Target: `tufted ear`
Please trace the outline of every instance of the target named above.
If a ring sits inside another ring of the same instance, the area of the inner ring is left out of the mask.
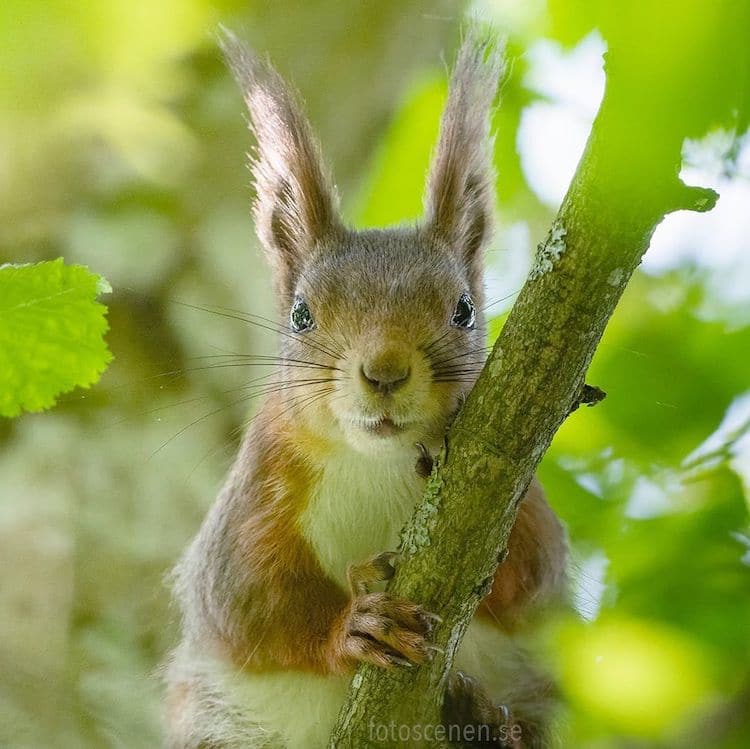
[[[274,270],[279,288],[284,294],[291,294],[305,259],[322,243],[334,236],[341,230],[334,187],[323,166],[318,143],[301,111],[298,99],[271,65],[257,58],[251,50],[226,29],[221,29],[221,49],[241,89],[250,115],[250,128],[257,140],[257,147],[249,159],[256,192],[253,209],[258,235]]]
[[[492,235],[495,197],[492,155],[493,140],[490,133],[490,115],[503,67],[503,54],[496,42],[475,28],[471,28],[462,43],[451,78],[447,103],[441,121],[440,134],[429,174],[425,198],[427,225],[460,254],[472,281],[477,281],[481,274],[482,251]]]

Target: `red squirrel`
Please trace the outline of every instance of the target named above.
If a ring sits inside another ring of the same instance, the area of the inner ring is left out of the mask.
[[[362,661],[393,669],[426,662],[431,656],[430,633],[435,617],[417,604],[371,588],[392,575],[400,532],[424,489],[424,471],[416,471],[417,450],[436,452],[453,415],[478,375],[485,354],[486,324],[483,309],[483,253],[491,238],[495,200],[490,115],[503,63],[498,47],[476,32],[467,33],[457,57],[426,188],[424,219],[416,226],[356,232],[339,217],[335,190],[296,96],[274,69],[227,32],[221,46],[244,95],[257,145],[251,164],[256,192],[253,209],[258,236],[272,268],[280,317],[280,379],[289,387],[270,393],[249,427],[222,491],[174,572],[174,594],[182,611],[182,639],[166,668],[168,746],[173,749],[324,748],[355,668]],[[562,594],[566,553],[565,533],[535,480],[520,505],[506,557],[459,650],[445,696],[445,719],[496,726],[513,719],[522,731],[516,747],[547,746],[545,720],[551,687],[528,663],[518,642],[532,613]]]

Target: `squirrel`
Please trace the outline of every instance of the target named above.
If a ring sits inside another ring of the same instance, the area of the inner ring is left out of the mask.
[[[418,604],[372,588],[393,575],[399,534],[424,490],[425,457],[438,451],[451,419],[475,381],[485,357],[486,320],[483,311],[483,253],[491,238],[495,197],[490,117],[504,61],[497,43],[469,29],[458,52],[426,187],[424,219],[417,226],[358,231],[346,227],[338,214],[336,193],[297,97],[271,65],[225,30],[220,45],[244,96],[258,148],[250,159],[255,188],[253,214],[260,241],[271,266],[282,324],[279,330],[281,388],[268,395],[248,428],[223,489],[173,573],[173,592],[182,613],[182,639],[165,667],[167,744],[171,749],[324,748],[354,671],[361,662],[394,669],[427,662],[433,653],[429,635],[437,618]],[[459,650],[445,690],[445,722],[485,724],[495,732],[510,721],[521,728],[507,746],[544,747],[553,686],[529,661],[520,642],[533,613],[560,598],[565,586],[566,542],[563,528],[534,479],[520,504],[506,554]]]

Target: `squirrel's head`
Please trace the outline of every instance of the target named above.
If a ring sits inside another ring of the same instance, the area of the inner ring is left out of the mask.
[[[335,190],[322,163],[318,146],[294,96],[271,66],[259,60],[230,33],[224,37],[223,49],[243,92],[258,147],[251,160],[256,192],[254,212],[258,234],[273,270],[282,326],[281,340],[286,402],[297,423],[325,440],[340,440],[364,451],[386,451],[437,439],[478,374],[485,359],[485,325],[483,311],[483,254],[492,232],[494,201],[490,115],[501,69],[501,54],[490,41],[470,32],[459,51],[426,190],[424,220],[416,227],[356,232],[344,226],[339,217]]]

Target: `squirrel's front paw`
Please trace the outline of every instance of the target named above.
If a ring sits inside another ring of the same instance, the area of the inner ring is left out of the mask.
[[[428,637],[437,618],[412,602],[383,593],[367,593],[352,600],[344,626],[342,649],[345,657],[352,660],[368,662],[386,668],[424,663],[430,660],[437,648],[428,642]]]
[[[392,579],[399,554],[392,552],[383,552],[362,563],[349,565],[347,573],[352,598],[344,620],[340,643],[344,659],[349,663],[364,661],[388,668],[399,665],[409,665],[423,663],[430,660],[437,648],[428,641],[433,625],[440,618],[410,601],[380,592],[370,592],[370,585]]]

